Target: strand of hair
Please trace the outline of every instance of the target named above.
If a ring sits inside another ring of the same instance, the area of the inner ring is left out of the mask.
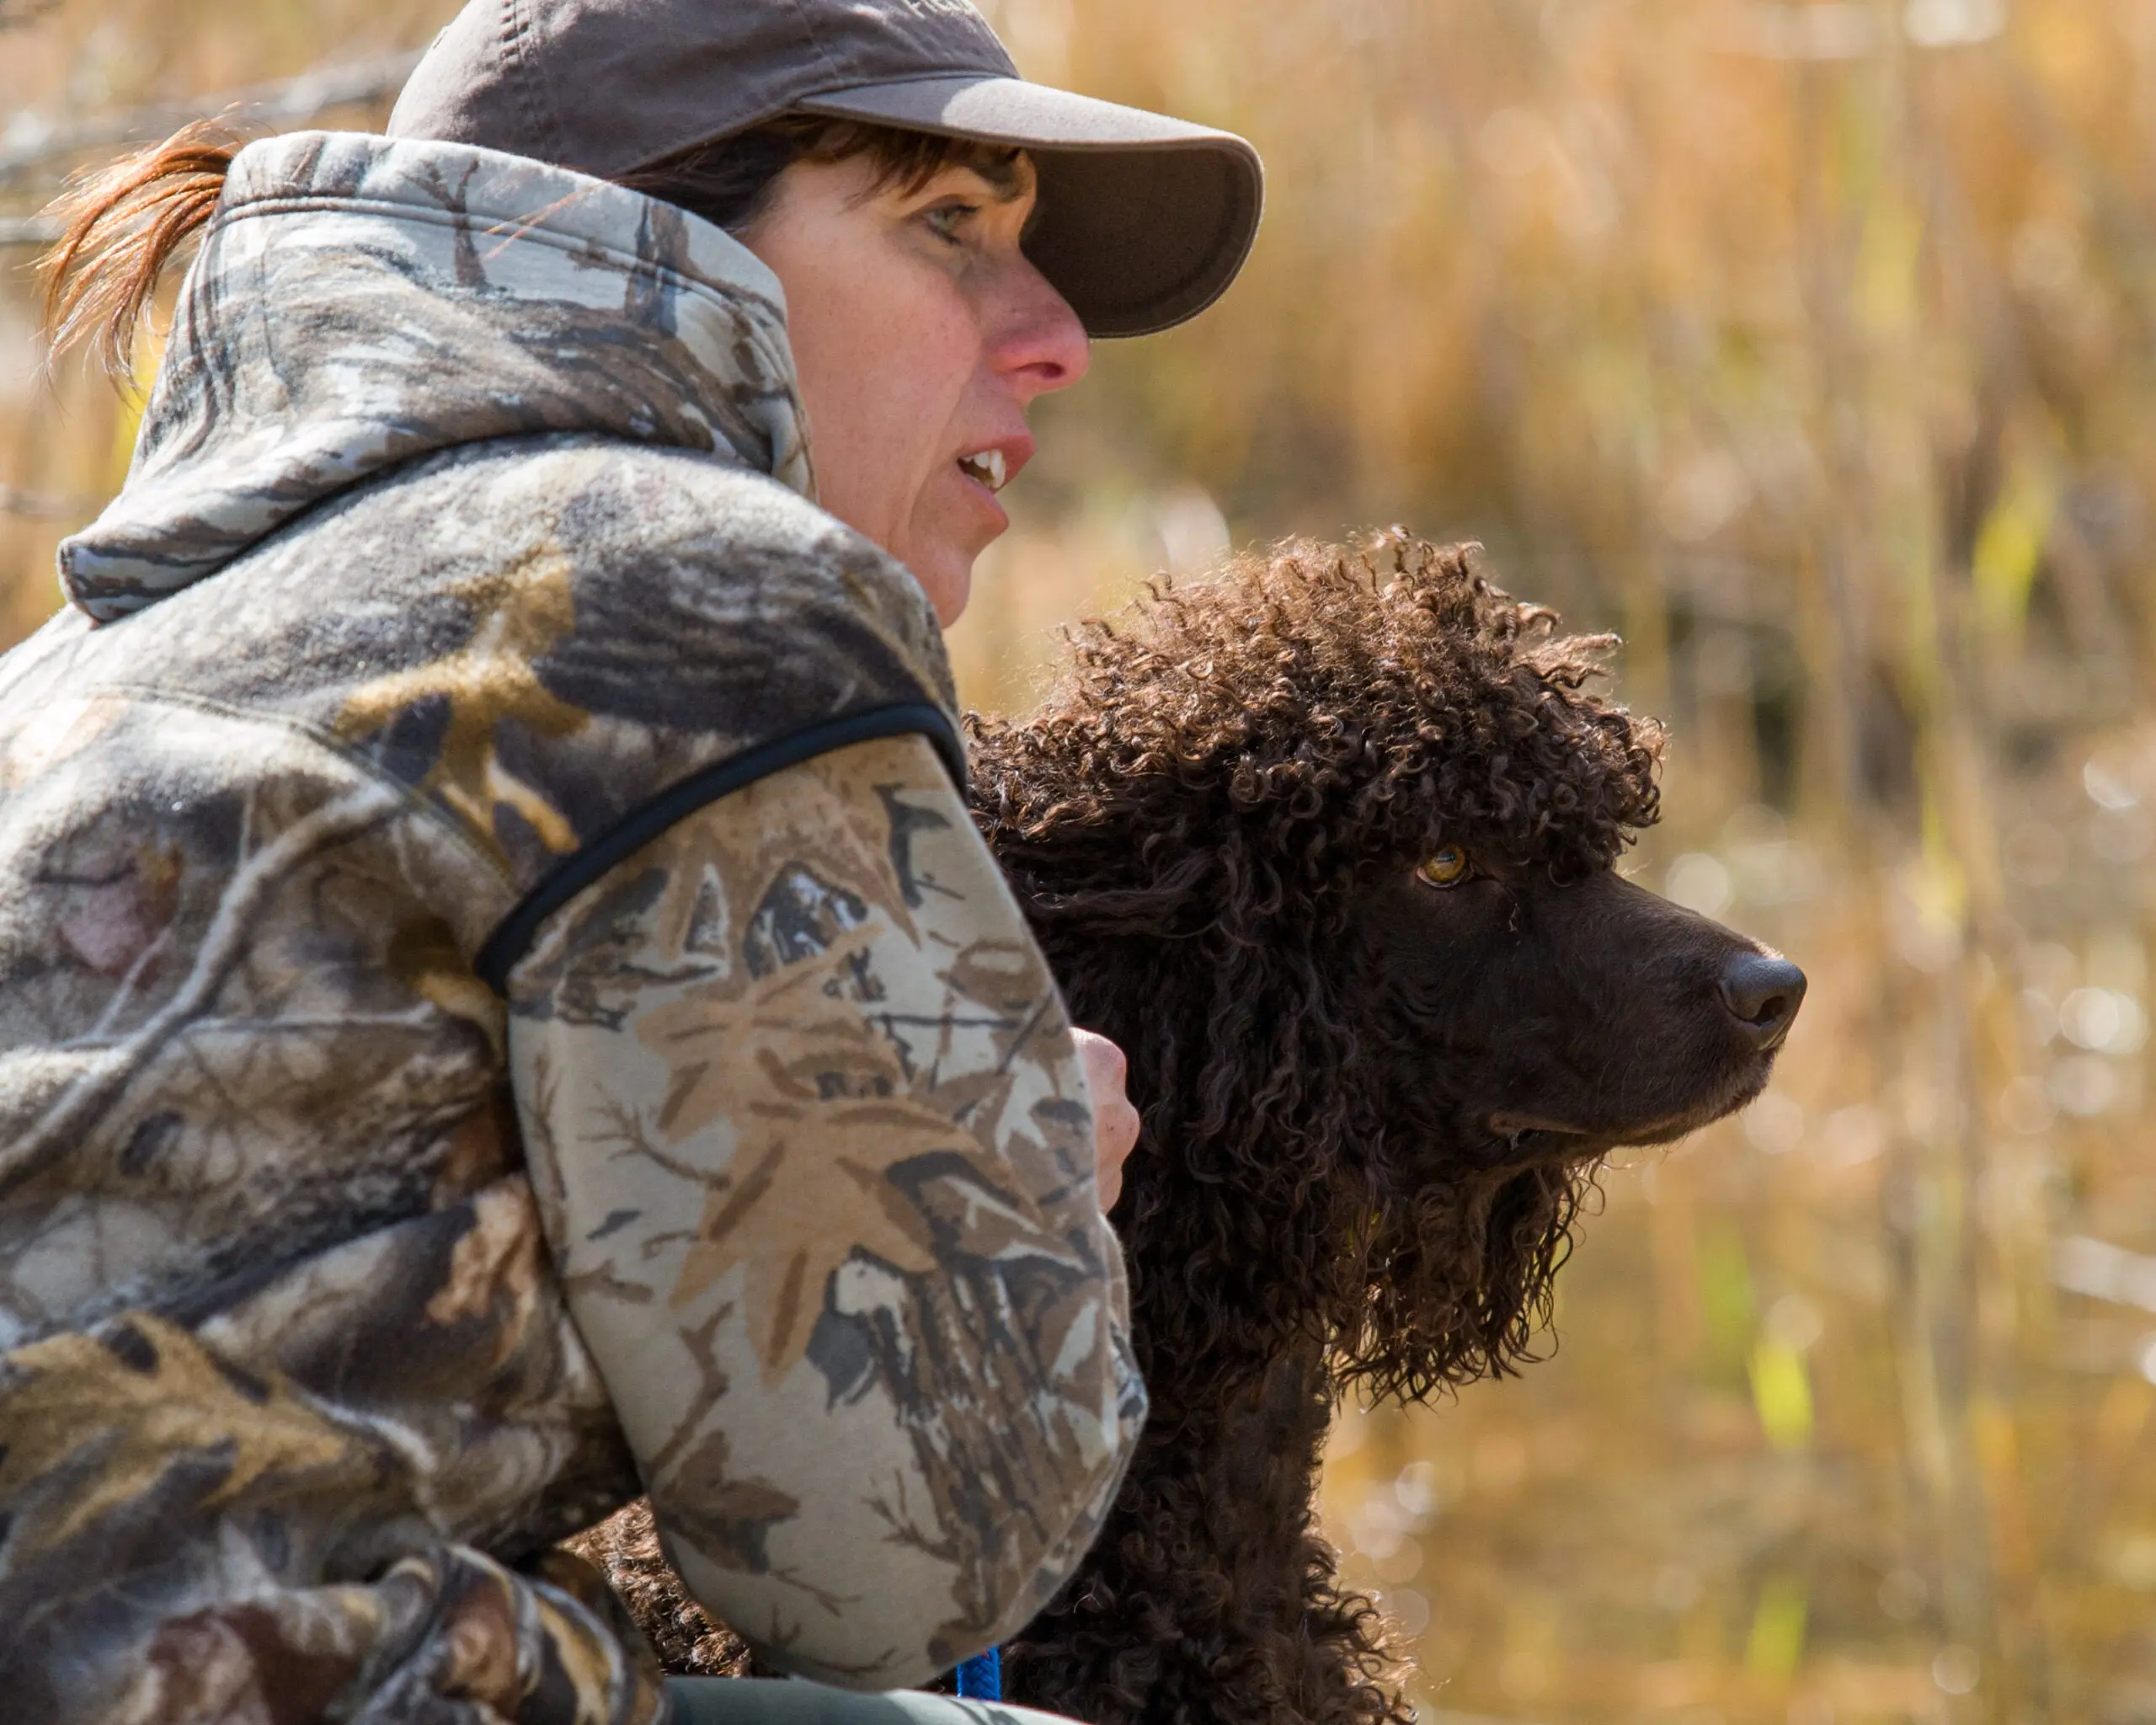
[[[244,141],[220,120],[205,120],[188,125],[163,142],[123,158],[66,192],[45,213],[62,224],[61,237],[39,264],[45,279],[44,315],[54,355],[85,342],[92,345],[103,367],[118,382],[131,381],[138,335],[165,270],[177,253],[205,226],[216,208],[230,165]]]

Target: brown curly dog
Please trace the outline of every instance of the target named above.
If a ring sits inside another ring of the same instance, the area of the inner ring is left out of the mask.
[[[1512,601],[1477,574],[1470,554],[1390,535],[1360,549],[1292,544],[1198,588],[1158,590],[1123,626],[1088,625],[1064,686],[1033,718],[974,724],[974,808],[1063,982],[1074,1018],[1122,1044],[1145,1127],[1114,1217],[1130,1262],[1136,1341],[1153,1411],[1119,1498],[1094,1549],[1050,1608],[1004,1649],[1006,1697],[1107,1725],[1379,1725],[1410,1717],[1376,1607],[1342,1587],[1312,1519],[1321,1439],[1344,1393],[1417,1399],[1526,1360],[1583,1194],[1610,1149],[1670,1140],[1757,1095],[1803,996],[1803,974],[1774,953],[1621,879],[1613,868],[1632,833],[1657,819],[1660,730],[1588,692],[1608,638],[1561,638],[1552,613]],[[634,1510],[585,1537],[675,1669],[744,1669],[745,1649],[684,1599]]]

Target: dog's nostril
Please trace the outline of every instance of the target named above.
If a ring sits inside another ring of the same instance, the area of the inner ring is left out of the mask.
[[[1785,959],[1753,953],[1734,956],[1725,967],[1719,981],[1719,991],[1729,1012],[1744,1025],[1762,1048],[1782,1037],[1795,1017],[1806,990],[1806,977],[1798,967]]]

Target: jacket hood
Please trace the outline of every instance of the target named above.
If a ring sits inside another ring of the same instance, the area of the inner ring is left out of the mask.
[[[718,227],[641,194],[536,161],[465,145],[309,131],[262,141],[239,152],[181,296],[124,489],[97,521],[60,546],[61,579],[71,601],[101,622],[123,617],[210,575],[325,498],[411,459],[461,444],[544,432],[595,432],[736,459],[814,495],[778,280],[750,251]]]

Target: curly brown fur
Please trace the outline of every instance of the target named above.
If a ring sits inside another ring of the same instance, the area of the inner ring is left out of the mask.
[[[1313,1526],[1319,1447],[1341,1394],[1417,1398],[1528,1359],[1591,1172],[1614,1144],[1664,1140],[1757,1092],[1780,1037],[1723,1009],[1716,980],[1756,947],[1617,879],[1612,867],[1634,830],[1655,820],[1660,732],[1588,692],[1608,638],[1560,637],[1552,614],[1513,601],[1478,574],[1470,556],[1391,535],[1361,550],[1291,544],[1199,587],[1158,590],[1122,624],[1085,628],[1066,683],[1033,718],[974,724],[974,809],[1063,983],[1074,1018],[1122,1044],[1145,1127],[1114,1217],[1131,1269],[1134,1336],[1153,1414],[1104,1533],[1057,1600],[1005,1649],[1008,1697],[1109,1725],[1382,1725],[1409,1717],[1376,1608],[1335,1581],[1334,1557]],[[1417,881],[1417,865],[1448,846],[1474,862],[1454,889]]]
[[[1658,730],[1582,693],[1609,638],[1558,638],[1552,612],[1514,602],[1475,573],[1467,553],[1393,538],[1370,554],[1294,545],[1198,589],[1160,590],[1129,630],[1091,623],[1076,643],[1075,674],[1049,710],[1024,722],[974,724],[976,815],[1056,965],[1075,1017],[1123,1041],[1147,1108],[1147,1141],[1174,1144],[1177,1180],[1141,1151],[1117,1221],[1124,1232],[1151,1238],[1185,1189],[1231,1185],[1235,1203],[1182,1213],[1174,1303],[1151,1314],[1183,1363],[1232,1374],[1249,1348],[1267,1355],[1294,1333],[1323,1333],[1374,1392],[1414,1395],[1501,1370],[1528,1350],[1577,1196],[1572,1167],[1495,1168],[1432,1207],[1419,1179],[1399,1178],[1401,1155],[1372,1091],[1347,1080],[1367,1058],[1371,1025],[1338,961],[1359,884],[1451,842],[1568,879],[1609,868],[1635,829],[1656,819]]]
[[[1013,1696],[1096,1719],[1369,1722],[1404,1718],[1376,1610],[1334,1583],[1332,1554],[1311,1534],[1311,1486],[1331,1398],[1348,1381],[1407,1397],[1505,1368],[1526,1354],[1566,1242],[1580,1173],[1571,1162],[1476,1167],[1433,1192],[1385,1114],[1390,1085],[1357,1082],[1383,1044],[1342,966],[1358,887],[1449,841],[1566,877],[1604,869],[1656,809],[1656,734],[1582,694],[1604,642],[1558,639],[1549,613],[1513,603],[1474,574],[1466,555],[1394,540],[1374,555],[1294,546],[1198,590],[1159,591],[1130,628],[1088,628],[1067,686],[1034,719],[975,726],[975,799],[980,821],[1063,979],[1074,1016],[1123,1044],[1146,1125],[1116,1220],[1129,1247],[1141,1366],[1155,1393],[1154,1414],[1113,1519],[1081,1575],[1007,1653]],[[1299,1365],[1300,1421],[1281,1418],[1279,1374]]]

